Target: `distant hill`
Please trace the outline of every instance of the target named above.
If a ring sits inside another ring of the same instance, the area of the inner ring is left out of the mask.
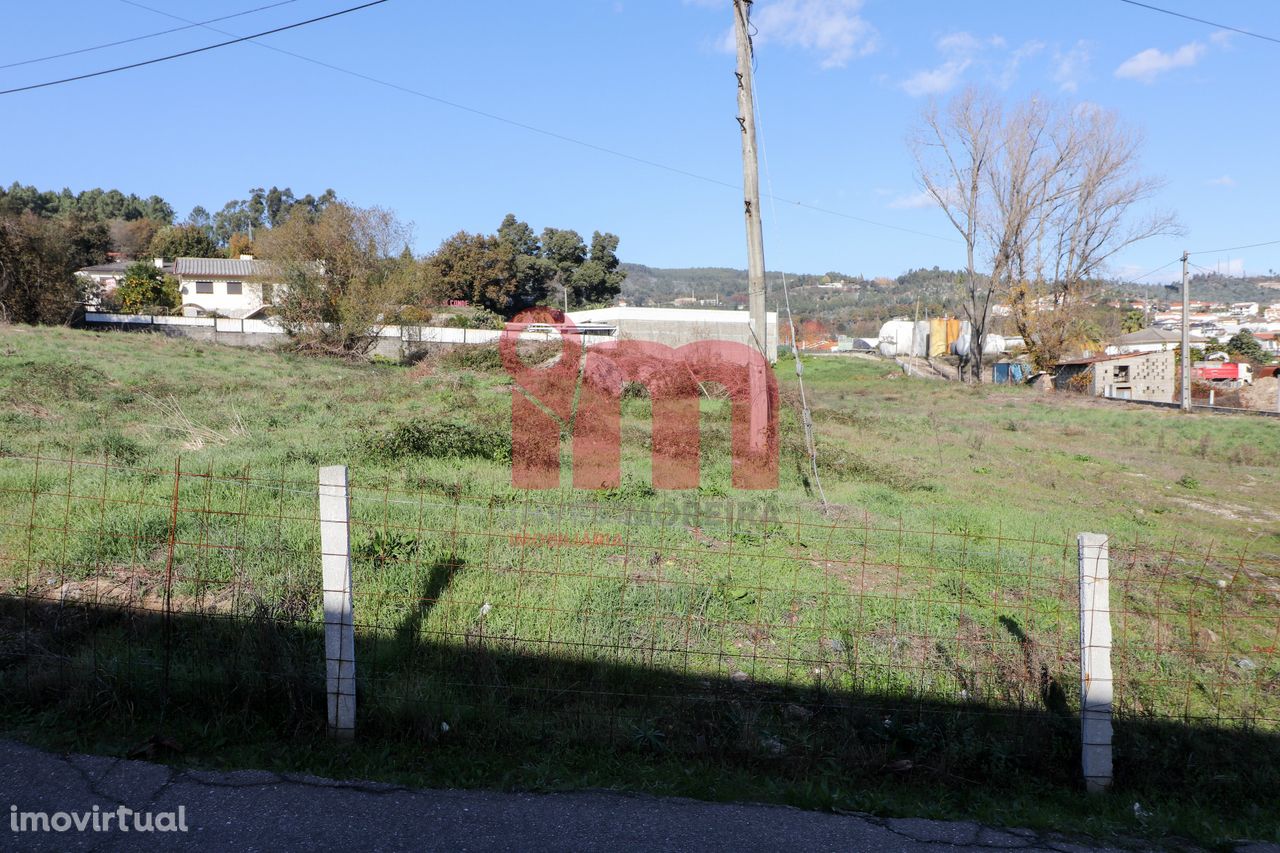
[[[797,321],[815,321],[834,333],[869,334],[877,330],[884,320],[901,315],[935,316],[946,313],[955,316],[959,310],[956,285],[960,272],[935,268],[910,270],[896,278],[866,279],[862,276],[832,271],[824,274],[768,272],[769,310],[781,310],[782,304],[781,281],[785,275],[791,299],[791,309]],[[621,295],[632,305],[670,305],[676,299],[716,300],[720,307],[734,309],[747,304],[747,270],[731,268],[656,268],[634,263],[623,263],[627,275]],[[844,288],[819,287],[843,282]]]
[[[687,268],[656,268],[634,263],[623,263],[622,267],[628,274],[623,286],[623,297],[633,304],[646,305],[668,303],[677,298],[716,299],[727,305],[734,304],[734,297],[741,296],[744,305],[748,287],[747,270],[719,267]],[[823,275],[785,273],[788,282],[816,284],[823,280]],[[767,274],[771,281],[780,278],[784,273],[772,271]]]
[[[1245,278],[1229,277],[1214,273],[1191,275],[1189,282],[1191,299],[1216,303],[1249,302],[1255,301],[1265,305],[1280,302],[1280,276],[1253,276]],[[1180,285],[1175,282],[1172,286],[1136,284],[1117,285],[1118,290],[1161,302],[1175,302],[1180,300]]]

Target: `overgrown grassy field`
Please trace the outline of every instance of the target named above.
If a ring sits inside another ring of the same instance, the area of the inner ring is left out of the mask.
[[[1177,834],[1207,842],[1280,834],[1264,793],[1278,786],[1280,530],[1280,424],[1250,417],[1198,416],[1013,388],[972,388],[906,378],[891,363],[834,357],[805,363],[826,507],[806,467],[791,362],[778,365],[784,397],[782,483],[768,503],[729,488],[729,403],[703,400],[702,486],[679,500],[649,489],[648,402],[641,394],[623,399],[623,486],[591,494],[564,489],[532,494],[510,488],[510,386],[493,349],[464,350],[410,367],[348,364],[195,344],[151,335],[0,326],[0,580],[8,609],[0,649],[7,727],[58,746],[122,750],[155,733],[180,740],[190,759],[432,783],[546,788],[606,785],[707,797],[771,799],[818,807],[980,818],[1045,827],[1071,822],[1097,833]],[[1111,534],[1117,637],[1117,793],[1094,802],[1078,794],[1075,533]],[[318,633],[320,573],[314,488],[318,465],[350,465],[362,734],[355,749],[326,744]],[[170,573],[174,620],[138,615],[160,603]],[[64,601],[95,605],[71,620],[57,606]]]

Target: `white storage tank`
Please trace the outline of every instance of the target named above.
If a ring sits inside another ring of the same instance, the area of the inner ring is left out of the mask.
[[[886,357],[891,357],[911,354],[914,325],[911,321],[903,319],[897,319],[889,321],[882,325],[879,335],[879,351]]]

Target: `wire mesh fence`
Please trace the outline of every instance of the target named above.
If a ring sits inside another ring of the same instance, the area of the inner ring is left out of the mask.
[[[975,534],[963,528],[917,530],[873,516],[826,517],[761,498],[664,494],[641,488],[608,492],[541,492],[433,481],[408,490],[356,477],[350,483],[350,531],[360,737],[464,742],[477,749],[603,747],[655,754],[710,754],[882,768],[906,760],[967,779],[1021,768],[1066,779],[1075,773],[1080,705],[1079,575],[1074,531],[1024,536]],[[324,730],[326,693],[317,483],[206,467],[151,470],[86,459],[0,458],[0,686],[12,703],[106,715],[238,717],[302,734]],[[1111,540],[1111,609],[1116,711],[1120,719],[1276,733],[1280,725],[1280,560],[1247,551]]]

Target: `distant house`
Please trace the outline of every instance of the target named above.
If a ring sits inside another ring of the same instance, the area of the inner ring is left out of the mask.
[[[77,270],[76,275],[90,282],[85,303],[90,307],[95,307],[100,304],[102,298],[111,295],[119,284],[123,282],[127,269],[136,261],[128,260],[115,260],[105,264],[92,266]],[[167,263],[162,259],[155,259],[152,263],[166,275],[173,273],[173,263]]]
[[[1168,329],[1156,327],[1151,327],[1137,332],[1122,335],[1114,339],[1111,345],[1106,348],[1106,352],[1111,355],[1134,353],[1171,351],[1181,348],[1181,329]],[[1201,335],[1192,333],[1189,338],[1191,346],[1203,346],[1208,340]]]
[[[1172,350],[1155,352],[1136,352],[1068,360],[1058,363],[1053,380],[1056,389],[1086,391],[1092,395],[1118,399],[1173,402],[1176,382],[1175,356]]]
[[[183,313],[189,316],[213,315],[242,319],[255,316],[273,303],[278,294],[279,284],[278,275],[270,264],[255,259],[250,255],[242,255],[239,259],[203,258],[178,258],[173,265],[173,274],[179,281]]]

